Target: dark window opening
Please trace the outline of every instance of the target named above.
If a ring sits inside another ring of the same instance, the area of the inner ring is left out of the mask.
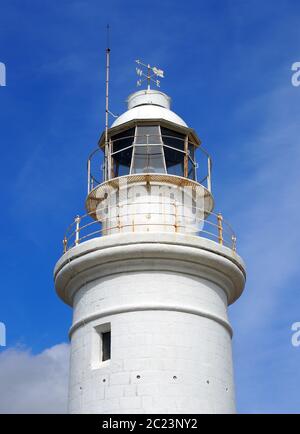
[[[114,171],[114,175],[115,177],[124,176],[129,174],[130,170],[132,155],[132,151],[133,147],[130,148],[113,155]]]
[[[184,149],[185,135],[169,129],[162,127],[161,128],[163,143],[166,145],[183,151]]]
[[[170,174],[180,176],[184,176],[184,154],[185,153],[176,151],[167,147],[164,147],[165,158],[167,170],[167,173]]]
[[[135,128],[132,128],[115,135],[111,137],[112,141],[113,162],[114,176],[116,177],[121,176],[128,175],[130,171],[131,160],[132,156],[132,148],[127,148],[133,145],[135,130]],[[115,154],[113,153],[118,152]]]
[[[125,148],[133,144],[134,136],[135,132],[135,128],[132,128],[112,136],[111,138],[113,146],[112,147],[112,152],[120,151],[120,150]]]
[[[164,143],[164,150],[167,172],[169,174],[180,176],[184,176],[184,159],[185,155],[184,152],[185,135],[169,129],[161,127],[163,143]],[[178,151],[175,150],[178,149]]]
[[[110,360],[111,356],[111,332],[109,331],[107,332],[101,333],[102,341],[102,361]]]

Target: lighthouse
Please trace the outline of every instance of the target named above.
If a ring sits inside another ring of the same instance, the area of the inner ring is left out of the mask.
[[[242,293],[245,283],[245,266],[237,251],[236,235],[221,213],[216,211],[212,191],[212,160],[194,129],[171,109],[171,98],[159,90],[150,88],[150,81],[163,76],[163,71],[146,65],[148,86],[131,94],[127,99],[128,108],[101,135],[97,148],[89,156],[87,166],[87,182],[86,213],[75,217],[64,238],[64,251],[54,270],[55,285],[58,296],[73,309],[73,319],[69,334],[71,344],[68,412],[105,414],[110,413],[232,413],[236,412],[232,352],[232,329],[227,314],[228,306],[236,301]],[[138,75],[143,76],[143,64],[139,62]]]

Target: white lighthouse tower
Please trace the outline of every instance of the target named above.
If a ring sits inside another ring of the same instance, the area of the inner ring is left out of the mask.
[[[221,215],[213,213],[214,203],[211,188],[211,161],[195,131],[170,109],[170,98],[165,94],[149,88],[141,90],[128,97],[128,110],[116,119],[100,138],[98,147],[88,159],[88,193],[86,201],[87,214],[82,217],[77,216],[64,238],[64,254],[55,266],[55,283],[58,295],[73,308],[73,322],[69,334],[71,342],[71,358],[69,392],[69,412],[74,413],[235,413],[235,403],[231,341],[232,329],[228,320],[227,309],[242,293],[245,281],[245,266],[236,252],[236,236]],[[147,70],[162,76],[162,71],[149,66]],[[104,152],[102,173],[97,158]]]

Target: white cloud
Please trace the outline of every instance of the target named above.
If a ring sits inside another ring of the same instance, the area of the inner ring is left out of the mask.
[[[67,409],[67,391],[69,364],[69,345],[64,343],[52,347],[34,356],[28,349],[16,348],[8,349],[0,353],[0,413],[66,413]]]

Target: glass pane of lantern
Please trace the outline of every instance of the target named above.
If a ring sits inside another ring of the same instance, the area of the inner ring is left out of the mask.
[[[195,162],[195,147],[194,145],[189,143],[188,147],[189,151],[189,156],[190,158],[188,160],[188,178],[195,180],[195,166],[193,162],[194,160]]]
[[[188,146],[189,154],[192,160],[196,160],[195,159],[194,157],[195,157],[194,153],[195,155],[195,145],[191,144],[190,142]]]
[[[164,150],[167,170],[167,173],[178,176],[184,176],[184,149],[185,135],[177,132],[178,131],[173,131],[167,128],[161,127],[163,143],[168,146],[164,146]],[[168,148],[170,147],[175,149]],[[178,149],[178,151],[175,150]]]
[[[165,168],[164,161],[163,150],[161,145],[134,145],[134,152],[132,169],[132,173],[165,173]]]
[[[165,146],[164,149],[166,165],[167,169],[167,173],[178,176],[184,176],[184,158],[185,154],[182,152],[174,150],[176,149],[171,149]]]
[[[127,148],[133,144],[135,130],[136,129],[132,128],[112,136],[112,152],[114,153],[112,157],[113,158],[114,174],[115,177],[121,176],[128,175],[130,171],[132,152],[133,147]]]
[[[161,130],[163,142],[166,145],[179,149],[183,151],[184,147],[185,135],[169,129],[162,127],[161,126]]]
[[[190,158],[189,157],[188,164],[188,178],[194,180],[195,180],[195,166],[193,162],[192,162]]]
[[[130,171],[131,161],[133,149],[133,145],[131,147],[123,151],[118,152],[117,154],[113,155],[114,171],[114,175],[115,177],[128,175]]]
[[[133,144],[135,129],[136,128],[132,128],[122,132],[111,137],[113,146],[112,147],[112,152],[115,152],[125,148]]]
[[[135,143],[138,144],[157,144],[161,143],[161,138],[159,126],[139,125],[141,126],[137,126],[136,130],[136,134]]]

